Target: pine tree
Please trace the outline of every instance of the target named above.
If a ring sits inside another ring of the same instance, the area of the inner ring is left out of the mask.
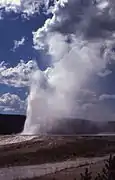
[[[109,160],[108,159],[105,163],[105,167],[103,168],[101,173],[98,173],[98,174],[95,179],[96,180],[115,180],[115,155],[113,158],[112,155],[110,155]]]
[[[81,173],[81,180],[92,180],[92,175],[91,174],[93,173],[89,172],[88,168],[85,169],[85,174]]]

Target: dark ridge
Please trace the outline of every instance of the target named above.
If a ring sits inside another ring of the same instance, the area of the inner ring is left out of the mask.
[[[80,119],[74,118],[65,118],[63,119],[58,121],[58,119],[56,122],[54,126],[49,132],[49,133],[58,134],[97,134],[99,131],[99,129],[96,123],[89,120]]]
[[[0,114],[0,135],[6,135],[20,133],[23,129],[26,117],[27,116],[21,115],[14,115]]]
[[[40,128],[42,133],[44,132],[45,134],[47,130],[47,133],[50,134],[60,134],[64,135],[81,134],[90,134],[107,133],[115,133],[115,122],[111,121],[105,122],[99,122],[87,120],[75,118],[74,119],[70,118],[64,118],[60,120],[57,120],[53,126],[53,127],[48,130],[47,129],[48,125],[47,123],[45,126],[41,126],[41,128]],[[16,134],[22,132],[26,118],[26,116],[22,115],[16,115],[0,114],[0,135],[7,135]]]
[[[115,122],[113,121],[109,121],[101,122],[88,120],[84,119],[72,118],[63,118],[63,119],[55,121],[55,123],[52,128],[51,128],[46,132],[49,134],[55,134],[70,135],[75,134],[73,135],[78,134],[76,135],[83,134],[101,134],[99,133],[108,134],[114,134],[115,132]],[[44,127],[41,127],[41,132],[45,132],[45,127],[47,128],[48,126],[48,124]]]

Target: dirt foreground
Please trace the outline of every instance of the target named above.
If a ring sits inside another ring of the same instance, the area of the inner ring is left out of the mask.
[[[66,180],[73,180],[73,178],[79,179],[80,172],[84,172],[84,168],[88,166],[94,174],[101,169],[104,163],[104,160],[107,155],[111,153],[115,153],[115,136],[103,136],[98,136],[41,136],[31,137],[19,136],[1,137],[0,148],[0,171],[2,175],[6,174],[8,179],[9,180],[9,175],[10,173],[12,177],[10,180],[23,180],[21,179],[27,180],[27,176],[31,180],[38,180],[36,179],[45,180],[51,180],[52,178],[56,178],[56,180],[62,180],[66,177]],[[82,166],[71,166],[71,162],[77,163],[79,159],[84,159],[90,161],[92,157],[97,161],[92,163],[93,162],[82,163]],[[48,163],[49,170],[46,168]],[[53,170],[52,172],[52,168],[52,167],[56,167]],[[96,159],[101,158],[101,161]],[[62,168],[60,170],[60,164]],[[18,176],[22,174],[22,177]],[[58,164],[58,169],[56,168]],[[25,173],[27,175],[25,178]],[[6,180],[6,175],[5,178],[4,180]],[[3,176],[2,176],[2,180],[3,180]],[[41,171],[41,176],[40,174]]]
[[[36,137],[30,138],[29,140],[20,142],[5,144],[0,145],[0,167],[18,166],[31,165],[35,165],[47,163],[60,162],[68,160],[72,160],[79,157],[99,157],[107,155],[105,154],[114,153],[115,151],[115,138],[114,136],[110,136],[106,137],[100,136],[96,137],[92,136],[88,137],[89,136],[38,136]]]
[[[97,173],[97,172],[101,172],[102,168],[104,165],[104,161],[100,161],[102,162],[93,163],[95,164],[85,165],[81,167],[75,168],[69,168],[65,170],[63,170],[59,172],[54,173],[44,176],[43,176],[39,178],[34,178],[30,180],[54,180],[52,179],[59,180],[65,180],[63,179],[70,180],[75,180],[76,177],[76,180],[80,180],[80,173],[84,173],[85,169],[86,168],[90,169],[88,170],[92,172],[92,176],[95,177]]]

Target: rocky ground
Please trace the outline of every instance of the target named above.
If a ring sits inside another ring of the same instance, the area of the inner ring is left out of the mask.
[[[47,163],[52,162],[59,162],[64,161],[69,159],[73,159],[77,157],[96,157],[105,155],[109,153],[115,152],[115,137],[113,136],[100,136],[96,137],[92,136],[88,137],[80,136],[41,136],[37,137],[34,137],[21,142],[2,144],[0,146],[0,167],[13,166],[31,165]]]
[[[17,136],[1,137],[0,152],[0,167],[3,168],[3,167],[8,168],[12,168],[16,166],[21,167],[31,165],[41,165],[46,166],[46,163],[53,163],[53,164],[57,163],[73,161],[77,160],[81,158],[89,158],[87,159],[93,158],[104,157],[108,154],[113,153],[115,153],[115,137],[113,136],[103,136],[99,135],[101,136],[39,136],[31,137]],[[61,180],[65,178],[68,180],[74,180],[71,178],[78,177],[79,177],[80,172],[84,171],[85,164],[84,163],[83,167],[77,167],[77,169],[73,167],[71,167],[63,169],[59,172],[60,171],[55,171],[55,173],[51,173],[47,175],[40,177],[41,180],[48,180],[54,178]],[[100,163],[97,162],[93,164],[89,163],[90,167],[93,169],[93,173],[97,172],[98,169],[102,168],[104,161],[100,161],[102,162]],[[31,180],[39,179],[39,177],[35,177],[34,179]],[[35,171],[39,171],[39,168],[37,167],[38,169]],[[23,139],[23,141],[20,140]]]
[[[97,172],[101,172],[102,168],[104,165],[104,161],[99,162],[101,161],[98,162],[93,164],[87,165],[81,167],[75,168],[69,168],[65,170],[59,171],[61,172],[52,173],[48,175],[43,176],[38,178],[37,177],[30,180],[54,180],[52,179],[59,180],[65,180],[63,179],[70,180],[75,180],[76,177],[76,180],[80,180],[80,174],[85,172],[85,168],[86,168],[90,169],[88,170],[92,172],[92,176],[94,176],[95,177],[97,173]],[[26,178],[25,180],[27,180]]]

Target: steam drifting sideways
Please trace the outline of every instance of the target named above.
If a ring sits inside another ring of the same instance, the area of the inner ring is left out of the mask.
[[[28,100],[27,117],[23,133],[28,134],[44,133],[49,131],[55,126],[57,119],[61,119],[65,117],[70,117],[74,115],[74,108],[76,112],[78,108],[76,102],[77,96],[83,86],[93,74],[98,74],[104,69],[106,69],[107,64],[115,58],[114,53],[111,48],[114,46],[115,30],[115,0],[59,0],[54,2],[54,6],[51,8],[52,12],[52,18],[46,20],[44,26],[33,33],[33,38],[34,48],[37,50],[43,49],[44,53],[49,54],[51,59],[52,65],[44,71],[37,69],[33,75],[30,90],[30,94]]]

